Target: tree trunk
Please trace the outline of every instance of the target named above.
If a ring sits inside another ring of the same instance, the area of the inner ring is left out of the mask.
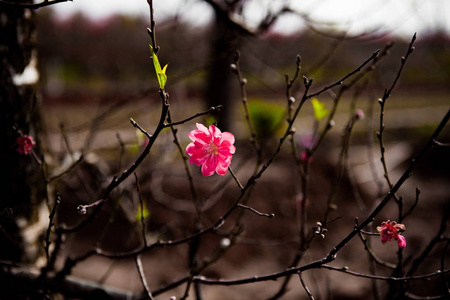
[[[233,91],[237,90],[238,84],[231,70],[230,66],[233,62],[233,55],[238,48],[239,40],[239,33],[230,25],[230,21],[221,13],[216,12],[215,25],[212,35],[213,39],[211,43],[210,56],[212,60],[208,73],[206,92],[206,100],[209,107],[222,105],[222,108],[214,115],[221,130],[230,130],[233,121],[232,119],[233,103],[232,99]]]
[[[43,130],[40,109],[40,105],[36,92],[38,78],[36,58],[34,13],[30,10],[12,6],[2,6],[0,13],[0,110],[2,114],[0,121],[0,142],[2,179],[0,181],[0,188],[2,195],[0,202],[0,259],[7,259],[16,261],[31,262],[35,261],[43,249],[41,237],[44,224],[48,222],[48,211],[45,219],[39,217],[39,213],[45,205],[46,186],[43,179],[41,166],[37,162],[32,155],[25,155],[17,152],[17,139],[21,133],[32,136],[36,143],[33,150],[39,158]]]

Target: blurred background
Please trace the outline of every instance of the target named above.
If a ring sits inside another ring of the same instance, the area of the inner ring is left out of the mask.
[[[409,107],[423,106],[439,109],[448,102],[450,68],[449,55],[449,23],[446,17],[450,12],[448,1],[365,1],[363,5],[357,1],[294,1],[237,1],[238,5],[225,7],[239,28],[220,20],[219,13],[206,1],[173,1],[154,2],[158,42],[163,50],[159,56],[163,64],[169,63],[171,100],[184,109],[183,104],[196,104],[195,108],[227,103],[224,113],[218,121],[228,128],[239,120],[226,120],[239,101],[237,81],[228,70],[235,50],[241,51],[242,69],[248,79],[247,89],[250,96],[260,100],[283,101],[285,85],[285,74],[294,74],[296,54],[302,56],[302,73],[315,80],[316,88],[321,87],[346,74],[377,50],[392,42],[391,53],[379,70],[378,87],[386,87],[398,70],[400,58],[414,33],[418,34],[417,49],[408,62],[391,105],[403,108],[406,102]],[[155,89],[148,46],[149,39],[145,29],[150,25],[147,1],[129,1],[125,7],[116,1],[77,1],[43,9],[38,12],[38,29],[39,63],[44,101],[55,109],[61,105],[74,105],[78,108],[108,99],[107,104],[126,102],[134,108],[133,115],[145,112],[155,95],[149,96],[147,92]],[[420,126],[426,117],[420,113],[420,120],[411,121],[397,116],[401,126]],[[63,119],[70,123],[69,117],[57,113],[50,116],[54,124]],[[380,91],[373,91],[374,97],[382,97]],[[282,11],[287,6],[291,11]]]
[[[367,118],[355,125],[349,164],[353,173],[346,174],[339,192],[330,238],[316,243],[303,262],[323,256],[353,225],[355,216],[363,217],[387,190],[379,160],[379,149],[373,145],[379,114],[378,100],[394,80],[413,34],[417,32],[416,49],[408,60],[399,82],[386,106],[385,122],[388,165],[394,182],[408,165],[408,161],[423,145],[450,106],[450,3],[446,1],[213,1],[209,0],[161,1],[154,2],[157,41],[161,48],[158,56],[162,64],[168,64],[168,84],[173,119],[179,120],[218,104],[225,105],[221,115],[199,120],[203,123],[217,121],[220,127],[236,134],[238,149],[232,165],[244,182],[253,166],[248,160],[252,151],[242,109],[238,82],[230,68],[236,50],[240,51],[240,64],[247,83],[250,111],[264,148],[264,158],[271,154],[284,125],[286,101],[285,96],[285,74],[295,74],[297,54],[301,56],[301,73],[314,80],[313,91],[335,82],[356,68],[375,51],[393,43],[390,53],[364,81],[344,96],[335,117],[336,125],[327,137],[312,164],[311,194],[314,201],[309,208],[311,227],[320,219],[328,191],[333,183],[341,144],[342,133],[354,105],[363,110]],[[129,123],[130,116],[150,132],[159,119],[159,97],[148,45],[149,10],[146,1],[76,1],[41,9],[37,13],[37,37],[41,93],[43,101],[48,153],[52,154],[53,163],[62,169],[73,161],[73,152],[89,153],[84,166],[57,183],[55,189],[61,191],[64,200],[59,212],[60,222],[70,223],[79,220],[76,205],[92,202],[99,187],[106,184],[135,158],[142,146],[142,138]],[[289,151],[283,151],[273,168],[255,189],[253,196],[256,208],[277,215],[274,222],[249,214],[245,222],[241,242],[218,263],[204,271],[205,276],[217,278],[237,278],[273,272],[287,267],[298,245],[295,209],[299,178],[293,170]],[[148,209],[148,225],[154,239],[185,237],[184,227],[193,227],[195,217],[187,197],[189,190],[179,155],[168,131],[163,134],[139,175]],[[435,150],[419,167],[414,177],[401,189],[409,207],[414,202],[415,188],[420,186],[424,200],[419,202],[415,215],[406,222],[409,257],[422,250],[439,226],[443,209],[449,201],[450,155],[448,148]],[[122,200],[123,210],[117,213],[113,205],[91,226],[67,241],[66,255],[78,255],[100,240],[103,248],[115,250],[133,249],[139,241],[139,235],[128,234],[135,224],[135,207]],[[141,289],[133,264],[97,258],[76,267],[75,275],[129,289]],[[180,246],[144,256],[152,289],[164,286],[186,274],[188,249]],[[319,270],[309,273],[308,279],[320,300],[325,293],[319,286],[327,285],[334,299],[364,299],[371,290],[371,282]],[[216,178],[203,179],[193,167],[201,198],[209,204],[208,215],[214,221],[232,202],[237,191],[230,179]],[[260,299],[276,291],[280,285],[256,284],[229,288],[204,287],[205,299],[254,299]],[[366,273],[361,261],[366,257],[361,244],[355,241],[348,247],[338,263]],[[308,103],[295,124],[299,138],[309,135],[316,125]],[[421,284],[416,293],[441,294],[442,281]],[[215,236],[207,236],[203,242],[200,258],[221,240]],[[306,294],[296,281],[285,299],[298,299]],[[187,133],[194,128],[194,122],[179,127],[180,144],[187,145]],[[124,190],[134,188],[131,181],[113,196],[119,198],[137,199]],[[434,272],[439,263],[440,256],[423,267],[422,272]],[[396,213],[394,206],[387,208],[380,217],[395,219]],[[319,98],[330,109],[334,95],[324,93]],[[301,79],[294,87],[294,97],[299,98],[303,90]],[[388,260],[396,258],[377,245],[373,246]],[[448,126],[441,139],[449,141]],[[126,242],[117,238],[121,234],[129,237]],[[218,186],[225,186],[218,195],[214,196]],[[107,230],[100,224],[111,222]],[[390,274],[385,269],[378,274]]]

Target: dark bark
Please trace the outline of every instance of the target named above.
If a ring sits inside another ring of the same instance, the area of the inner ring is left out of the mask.
[[[35,33],[34,14],[31,10],[27,10],[12,6],[6,6],[0,12],[0,110],[2,114],[0,121],[0,154],[2,165],[2,177],[0,184],[2,195],[0,203],[0,258],[16,260],[34,260],[37,252],[33,253],[31,257],[26,254],[29,245],[25,245],[21,234],[23,226],[17,223],[19,219],[26,220],[23,224],[30,225],[36,222],[38,218],[38,208],[45,197],[45,186],[42,176],[41,168],[32,155],[24,155],[17,152],[16,140],[21,133],[33,136],[36,143],[34,150],[39,157],[40,151],[42,128],[42,121],[40,117],[40,106],[36,92],[36,84],[19,84],[14,81],[14,76],[22,73],[35,55]]]
[[[211,63],[207,73],[206,100],[209,107],[222,105],[221,109],[215,112],[214,116],[217,120],[221,130],[229,130],[233,121],[232,118],[233,100],[233,91],[238,89],[237,82],[234,77],[235,76],[231,71],[230,66],[233,62],[233,56],[237,49],[239,44],[242,40],[238,31],[232,24],[226,15],[222,12],[216,11],[214,30],[212,33],[212,38],[210,52]]]

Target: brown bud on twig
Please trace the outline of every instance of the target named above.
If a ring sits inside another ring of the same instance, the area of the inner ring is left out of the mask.
[[[87,210],[85,206],[83,205],[78,205],[77,208],[78,213],[82,215],[85,215],[87,212]]]

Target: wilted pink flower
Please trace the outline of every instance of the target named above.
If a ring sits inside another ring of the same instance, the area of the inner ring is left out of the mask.
[[[406,247],[406,241],[405,237],[399,234],[401,232],[405,230],[405,226],[402,224],[398,224],[394,221],[388,221],[390,220],[383,222],[382,222],[381,226],[378,226],[377,229],[380,233],[381,238],[381,242],[384,244],[387,242],[391,241],[393,239],[397,241],[398,241],[398,248],[402,248]]]
[[[228,132],[221,132],[215,125],[210,125],[208,129],[204,125],[197,123],[197,129],[190,132],[188,136],[192,141],[186,148],[186,152],[190,157],[190,163],[196,164],[198,166],[202,165],[201,169],[203,176],[212,176],[216,171],[218,175],[225,175],[232,159],[232,156],[235,152],[235,146],[233,145],[235,141],[234,135]]]
[[[24,135],[22,136],[17,138],[17,152],[21,154],[27,155],[31,153],[31,150],[35,143],[32,136]]]

